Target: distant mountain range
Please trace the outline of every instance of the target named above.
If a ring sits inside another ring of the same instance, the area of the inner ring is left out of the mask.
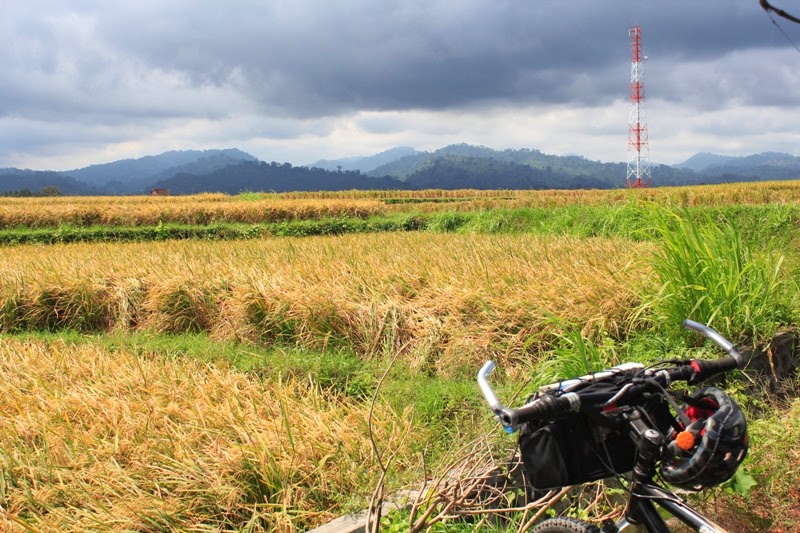
[[[724,156],[708,153],[698,153],[684,162],[673,166],[679,169],[689,169],[702,174],[719,176],[724,175],[737,175],[766,176],[770,179],[780,180],[785,179],[797,179],[800,175],[798,171],[798,162],[800,158],[785,153],[769,152],[741,157]]]
[[[306,166],[313,168],[320,168],[331,171],[346,170],[354,171],[356,170],[366,173],[376,169],[384,165],[388,165],[406,156],[413,156],[422,153],[411,147],[401,146],[370,156],[354,157],[350,157],[333,160],[319,160]]]
[[[154,156],[147,156],[137,159],[128,159],[61,172],[24,170],[16,169],[0,169],[0,191],[17,191],[23,189],[38,191],[43,187],[55,186],[65,194],[76,195],[124,195],[149,193],[154,183],[181,173],[193,173],[199,175],[205,175],[228,166],[256,160],[254,156],[234,148],[235,149],[170,151]]]
[[[194,151],[171,151],[155,156],[148,156],[137,159],[129,159],[103,164],[95,165],[62,173],[110,194],[135,194],[149,191],[150,186],[156,181],[169,178],[179,173],[194,173],[203,175],[228,166],[246,161],[255,161],[256,157],[237,149]]]
[[[304,191],[366,189],[552,189],[625,188],[626,164],[592,161],[580,156],[558,156],[545,154],[535,149],[499,150],[459,143],[433,151],[418,151],[410,147],[399,147],[369,156],[317,161],[305,166],[293,166],[289,163],[263,162],[238,149],[173,151],[137,159],[129,159],[62,172],[25,170],[13,168],[0,169],[0,193],[35,193],[45,188],[70,195],[98,195],[148,194],[152,188],[169,189],[172,194],[219,192],[234,194],[244,191]],[[800,179],[800,158],[788,154],[769,152],[743,157],[733,157],[701,152],[676,166],[654,165],[652,171],[654,186],[771,180]]]

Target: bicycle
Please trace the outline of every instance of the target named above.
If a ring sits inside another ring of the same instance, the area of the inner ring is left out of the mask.
[[[487,380],[496,364],[488,360],[478,373],[478,385],[492,412],[510,434],[519,430],[520,455],[527,482],[535,491],[577,485],[615,476],[625,480],[628,495],[625,513],[616,523],[606,522],[601,527],[573,518],[549,518],[537,525],[533,531],[537,533],[616,533],[639,531],[658,533],[671,531],[656,505],[694,530],[706,533],[725,533],[725,529],[699,513],[671,490],[653,480],[657,475],[672,486],[689,490],[700,490],[718,485],[732,477],[747,453],[747,430],[745,417],[734,401],[722,391],[713,387],[702,388],[690,396],[669,390],[673,382],[684,381],[693,385],[718,374],[744,367],[748,362],[726,338],[706,325],[687,320],[682,325],[703,335],[726,352],[729,356],[718,360],[669,360],[646,368],[641,364],[628,363],[588,375],[544,386],[524,405],[516,409],[503,406]]]

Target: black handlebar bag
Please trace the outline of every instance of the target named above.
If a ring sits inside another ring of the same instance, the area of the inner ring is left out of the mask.
[[[528,484],[535,490],[546,490],[585,483],[626,473],[633,469],[637,452],[636,444],[630,436],[630,427],[621,414],[598,414],[588,415],[580,412],[570,414],[565,418],[554,421],[543,421],[525,424],[520,428],[519,447]],[[651,426],[663,433],[668,431],[674,419],[665,401],[661,398],[651,398],[641,407]]]
[[[636,446],[627,434],[620,429],[600,426],[579,413],[560,420],[535,424],[527,423],[520,429],[519,446],[528,483],[535,489],[546,490],[585,483],[605,478],[632,470],[636,456]]]

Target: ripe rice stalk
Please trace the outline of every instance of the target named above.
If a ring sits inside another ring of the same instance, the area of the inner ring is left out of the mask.
[[[159,332],[182,333],[193,333],[210,330],[217,318],[219,311],[218,301],[226,296],[226,289],[223,283],[214,283],[207,280],[189,280],[177,284],[173,281],[165,284],[152,284],[147,290],[143,313],[146,318],[144,328]]]
[[[0,375],[5,387],[0,399],[0,504],[3,508],[0,527],[7,530],[27,529],[49,531],[120,531],[207,530],[293,531],[312,527],[340,512],[344,494],[361,494],[377,474],[366,429],[367,404],[328,396],[305,383],[265,381],[227,369],[184,360],[166,361],[154,356],[143,357],[123,351],[109,352],[95,345],[4,339],[0,343]],[[400,444],[411,429],[424,441],[425,430],[413,428],[409,412],[397,414],[379,403],[375,411],[374,434],[383,447],[400,450],[399,461],[412,462],[412,452]]]
[[[344,347],[372,358],[386,345],[403,346],[420,361],[433,357],[468,362],[493,354],[514,359],[536,356],[543,337],[551,329],[546,320],[547,315],[621,335],[641,296],[638,284],[647,282],[649,270],[636,259],[648,253],[651,245],[620,240],[516,235],[475,235],[418,233],[353,235],[299,239],[289,238],[223,242],[191,242],[122,244],[85,244],[0,248],[0,294],[29,294],[28,286],[57,288],[71,293],[87,282],[103,288],[103,304],[109,315],[106,326],[161,331],[209,331],[217,338],[244,339],[264,343],[276,342],[317,348]],[[435,338],[442,342],[426,354],[420,350]],[[48,322],[37,315],[30,328]],[[8,297],[9,307],[19,307],[20,300]],[[102,323],[88,318],[84,322],[102,328]]]
[[[98,283],[94,280],[77,279],[75,280],[66,280],[53,284],[28,283],[24,292],[18,291],[17,310],[19,322],[29,328],[51,331],[59,329],[70,329],[87,332],[107,329],[114,320],[111,307],[111,294],[108,286],[103,283]]]
[[[108,284],[111,291],[111,314],[113,318],[114,327],[122,331],[137,330],[143,323],[146,308],[145,303],[148,290],[143,279],[122,277],[118,279],[111,279]]]
[[[23,319],[25,314],[24,307],[24,285],[19,279],[14,282],[6,283],[0,289],[0,331],[9,332],[28,329]]]
[[[279,300],[274,292],[275,288],[262,281],[254,283],[250,291],[245,291],[240,298],[240,317],[246,330],[241,336],[253,338],[259,341],[268,343],[277,342],[290,342],[295,336],[297,325],[294,320],[289,316],[290,302]]]
[[[354,323],[350,324],[348,329],[352,332],[353,343],[357,352],[368,358],[396,353],[409,343],[412,337],[412,333],[404,322],[408,313],[404,313],[400,305],[394,304],[380,304],[373,302],[368,305],[362,305],[358,312],[353,317]]]
[[[108,226],[127,226],[156,225],[160,223],[173,223],[205,225],[222,222],[260,223],[335,217],[352,217],[363,218],[385,213],[383,204],[374,200],[363,199],[343,200],[297,200],[269,197],[255,201],[244,201],[224,195],[200,195],[172,197],[89,197],[35,198],[0,198],[0,228],[23,227],[37,228],[54,227],[65,224],[86,227],[95,225]]]

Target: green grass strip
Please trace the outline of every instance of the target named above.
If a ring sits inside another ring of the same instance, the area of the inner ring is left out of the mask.
[[[215,223],[207,225],[194,225],[167,223],[154,226],[89,226],[62,225],[50,228],[0,228],[0,245],[69,243],[76,242],[138,242],[183,239],[226,240],[281,236],[297,237],[395,231],[428,231],[462,233],[499,234],[571,235],[578,237],[612,237],[639,240],[658,240],[659,236],[652,228],[651,212],[644,206],[633,203],[619,206],[574,206],[541,208],[494,209],[475,211],[406,212],[365,219],[346,217],[264,223]],[[775,205],[694,207],[686,209],[698,225],[731,226],[747,241],[760,242],[770,240],[785,244],[799,243],[800,204]]]

